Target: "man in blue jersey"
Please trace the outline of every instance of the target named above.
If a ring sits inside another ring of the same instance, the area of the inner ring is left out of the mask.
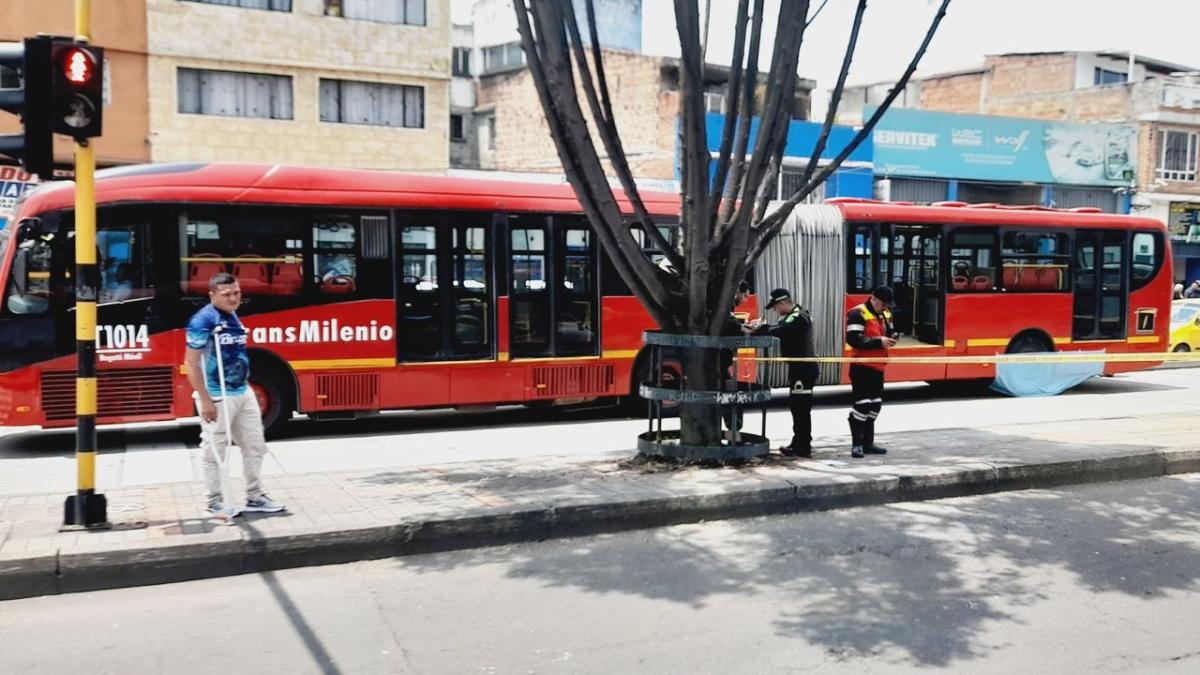
[[[202,466],[205,480],[208,512],[217,518],[231,518],[244,511],[273,513],[284,510],[285,506],[271,500],[261,489],[260,472],[266,448],[260,409],[255,394],[248,388],[249,360],[246,349],[247,332],[235,313],[241,302],[241,292],[237,279],[229,273],[218,273],[209,282],[210,303],[194,314],[186,327],[186,350],[185,361],[188,380],[193,388],[201,421]],[[246,505],[239,509],[227,505],[222,491],[216,452],[225,461],[229,444],[225,419],[219,416],[228,413],[229,429],[243,456],[243,473],[246,491]]]

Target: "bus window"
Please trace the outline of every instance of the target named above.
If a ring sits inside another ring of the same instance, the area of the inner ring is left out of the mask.
[[[996,232],[990,231],[960,229],[951,232],[949,236],[949,258],[951,267],[948,279],[948,290],[952,292],[993,291],[996,283],[994,259],[996,240]]]
[[[314,283],[318,293],[330,295],[340,295],[353,294],[357,286],[356,229],[351,216],[324,216],[314,219],[312,233]],[[281,272],[286,262],[277,263]],[[299,264],[293,263],[298,270]]]
[[[1066,291],[1068,287],[1069,247],[1067,234],[1041,231],[1008,231],[1003,234],[1001,249],[1001,286],[1006,291],[1032,292],[1043,291]]]
[[[430,225],[403,226],[400,231],[400,285],[397,299],[399,307],[399,350],[402,358],[411,359],[440,357],[442,351],[437,243],[437,229]]]
[[[6,310],[13,314],[43,314],[49,309],[51,294],[50,278],[51,274],[51,247],[49,242],[41,237],[22,241],[15,254],[8,284],[8,295],[5,302]]]
[[[216,213],[185,213],[181,215],[180,261],[181,277],[180,285],[185,296],[207,297],[209,280],[218,273],[227,272],[237,278],[244,296],[293,296],[302,288],[295,278],[303,261],[304,238],[298,220],[275,213],[256,213],[239,210],[236,214]]]
[[[556,354],[563,356],[587,355],[596,353],[597,342],[596,319],[597,308],[595,278],[595,262],[592,232],[583,224],[576,227],[569,227],[559,230],[561,258],[561,283],[557,286]]]
[[[480,226],[456,226],[452,228],[451,254],[452,284],[454,315],[454,327],[452,339],[453,356],[491,356],[491,319],[489,310],[491,299],[489,283],[487,249],[487,228]]]
[[[602,270],[600,274],[600,291],[603,296],[629,296],[633,294],[621,278],[609,256],[600,248],[598,252]],[[640,224],[634,223],[629,225],[629,231],[644,253],[655,265],[659,265],[666,256],[646,233]],[[677,246],[679,229],[676,221],[662,221],[656,220],[655,225],[665,241],[673,246]]]
[[[1162,257],[1160,253],[1162,249],[1161,234],[1154,232],[1135,232],[1131,239],[1132,249],[1130,259],[1130,289],[1135,290],[1145,286],[1157,273]]]
[[[866,227],[856,227],[851,232],[851,263],[849,267],[852,277],[850,281],[850,292],[859,293],[869,293],[874,287],[874,231]]]
[[[152,257],[149,252],[144,250],[140,234],[141,227],[136,225],[110,225],[101,222],[101,229],[96,232],[100,281],[98,301],[102,304],[113,303],[152,297],[155,292],[146,281],[146,272],[152,265]]]
[[[543,355],[549,353],[550,343],[546,237],[547,229],[536,218],[522,219],[512,223],[510,237],[510,268],[511,290],[510,309],[511,351],[514,356]]]

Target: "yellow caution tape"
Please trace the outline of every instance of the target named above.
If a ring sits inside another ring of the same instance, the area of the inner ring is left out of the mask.
[[[957,356],[940,356],[918,357],[909,356],[887,357],[739,357],[739,361],[751,361],[771,363],[806,363],[895,364],[899,365],[918,364],[973,364],[988,365],[1006,363],[1018,364],[1027,363],[1143,363],[1200,361],[1200,352],[1161,352],[1108,353],[1056,352]]]

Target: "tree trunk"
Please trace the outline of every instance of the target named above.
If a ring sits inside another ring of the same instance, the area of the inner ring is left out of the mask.
[[[721,442],[721,415],[720,406],[686,403],[681,406],[680,414],[681,428],[681,441],[682,445],[703,446],[718,446]],[[715,391],[719,389],[720,379],[718,354],[715,350],[692,348],[685,351],[682,361],[684,390],[701,391]]]

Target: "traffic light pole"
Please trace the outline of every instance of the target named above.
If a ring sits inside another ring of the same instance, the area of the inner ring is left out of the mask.
[[[77,428],[76,436],[77,494],[67,498],[64,510],[64,529],[102,529],[111,527],[107,518],[106,497],[95,491],[97,388],[95,340],[97,323],[98,270],[96,255],[95,157],[89,139],[77,139],[74,156],[75,186],[76,330],[77,368],[76,393]],[[75,0],[76,43],[87,43],[90,39],[90,0]]]

